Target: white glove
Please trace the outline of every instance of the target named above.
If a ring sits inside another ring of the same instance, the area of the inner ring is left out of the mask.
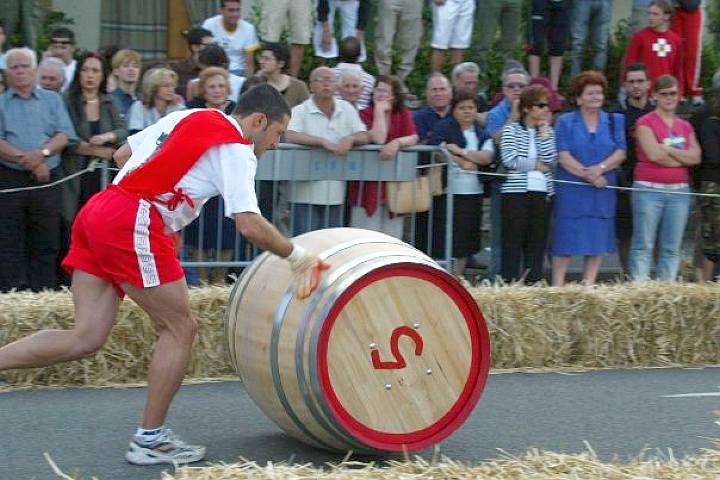
[[[322,271],[327,270],[330,266],[326,263],[320,260],[318,256],[311,254],[298,245],[294,245],[293,252],[286,258],[289,262],[294,276],[295,289],[297,297],[301,299],[308,297],[319,285]]]

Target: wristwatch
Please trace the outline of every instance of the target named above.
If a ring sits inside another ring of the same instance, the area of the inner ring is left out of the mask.
[[[51,150],[47,148],[43,148],[41,151],[43,157],[48,157],[52,155],[52,154]]]

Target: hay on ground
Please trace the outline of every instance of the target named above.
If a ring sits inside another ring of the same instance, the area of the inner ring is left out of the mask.
[[[714,449],[707,449],[697,455],[678,460],[671,453],[662,457],[647,458],[641,456],[628,463],[603,462],[591,451],[581,454],[560,454],[533,449],[521,456],[503,454],[497,459],[473,465],[457,462],[445,457],[437,461],[427,461],[418,457],[404,462],[392,461],[379,463],[346,462],[321,468],[310,465],[268,463],[264,466],[248,461],[230,465],[214,465],[207,467],[185,467],[173,474],[164,473],[161,480],[276,480],[280,479],[295,480],[315,479],[352,480],[403,480],[436,479],[472,480],[479,479],[514,480],[520,479],[553,480],[597,479],[610,480],[648,480],[652,479],[695,480],[716,480],[720,474],[720,444]]]
[[[572,285],[561,288],[535,286],[479,287],[470,289],[487,321],[491,336],[493,367],[501,369],[578,367],[585,368],[657,367],[674,365],[695,366],[717,364],[720,358],[720,284],[619,283],[592,287]],[[122,303],[117,324],[106,346],[97,354],[87,359],[46,368],[0,372],[0,381],[13,385],[101,385],[111,383],[136,383],[144,381],[156,336],[152,323],[131,300]],[[12,293],[0,295],[0,346],[43,328],[67,329],[72,327],[73,309],[70,292]],[[225,349],[223,325],[224,311],[230,290],[226,286],[191,289],[191,304],[199,325],[199,332],[187,378],[220,377],[233,374]]]

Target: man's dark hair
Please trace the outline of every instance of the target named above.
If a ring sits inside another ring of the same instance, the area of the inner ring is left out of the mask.
[[[213,37],[213,33],[206,29],[198,27],[190,29],[184,33],[184,37],[186,38],[188,45],[202,45],[202,39],[206,37]]]
[[[267,79],[263,76],[256,74],[247,78],[243,83],[238,94],[242,95],[248,90],[256,86],[268,83],[267,82]]]
[[[263,84],[252,87],[239,97],[236,108],[232,113],[242,118],[255,113],[262,113],[266,115],[269,123],[280,122],[291,115],[291,110],[287,102],[281,93],[273,86],[267,84]]]
[[[223,48],[217,45],[208,45],[200,51],[197,62],[206,67],[213,66],[221,67],[227,69],[229,64],[229,60],[225,51]]]
[[[288,66],[290,59],[290,52],[289,48],[287,44],[282,42],[267,42],[262,45],[260,52],[268,51],[272,53],[276,61],[284,62],[284,67]]]
[[[224,5],[228,2],[235,3],[240,3],[241,0],[221,0],[220,3],[220,8],[223,8],[227,5]]]
[[[351,63],[357,63],[360,57],[361,53],[361,43],[355,36],[350,36],[343,38],[339,46],[339,58],[340,62]]]
[[[65,27],[61,27],[56,29],[52,32],[50,37],[51,39],[60,38],[66,38],[72,41],[72,43],[75,43],[75,35],[73,31]]]
[[[647,79],[648,78],[649,78],[647,66],[643,63],[639,62],[629,65],[626,69],[626,77],[629,72],[644,72]]]

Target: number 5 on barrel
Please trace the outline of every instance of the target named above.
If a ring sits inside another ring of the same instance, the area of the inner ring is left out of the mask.
[[[413,329],[407,326],[401,326],[392,331],[390,342],[391,352],[396,361],[381,361],[379,351],[375,348],[371,350],[371,357],[374,369],[401,369],[407,366],[406,361],[399,349],[399,340],[401,336],[406,336],[413,340],[415,347],[415,356],[421,356],[423,348],[423,340],[420,334]]]

